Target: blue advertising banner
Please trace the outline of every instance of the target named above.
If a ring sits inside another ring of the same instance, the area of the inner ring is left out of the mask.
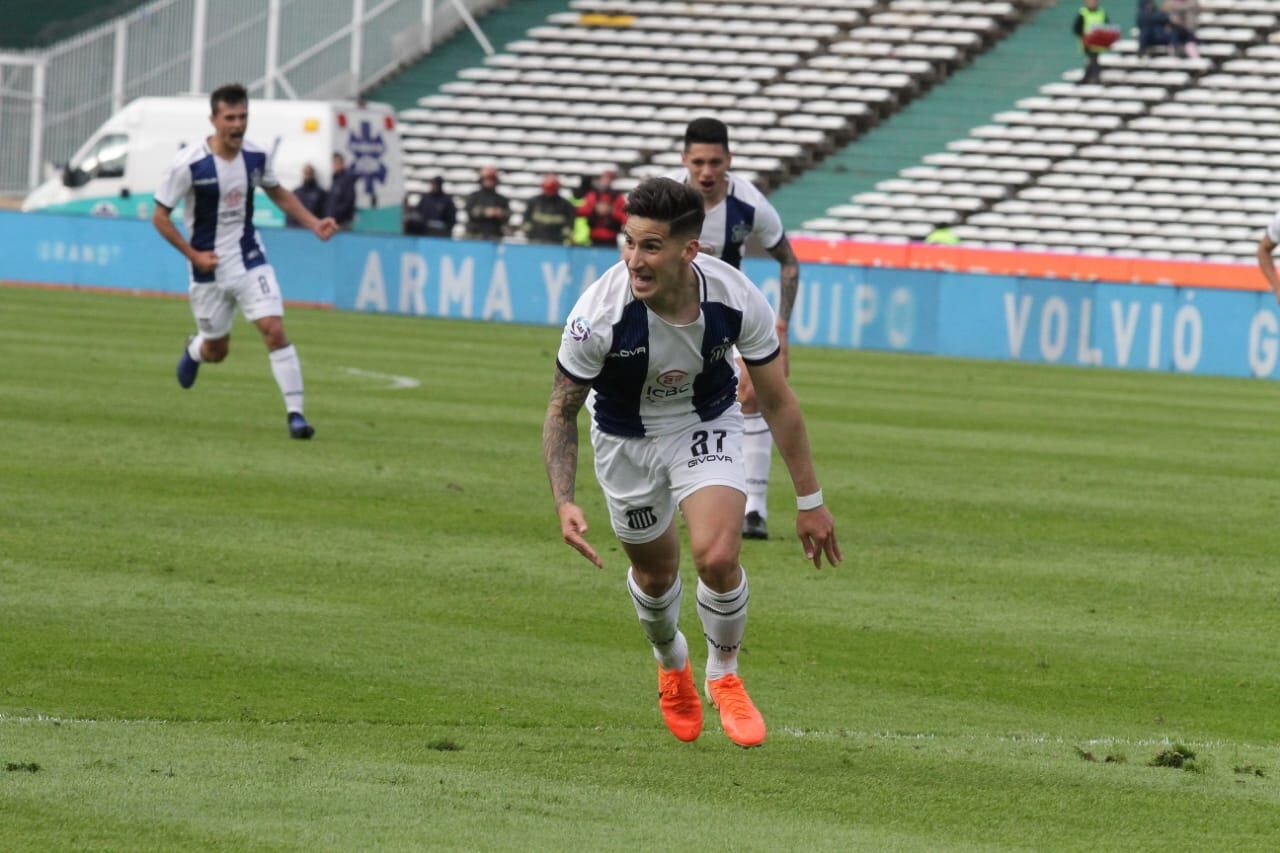
[[[1280,309],[1270,293],[813,264],[801,266],[801,286],[790,328],[794,344],[922,353],[1057,364],[1280,378]],[[324,244],[302,230],[286,229],[265,233],[266,250],[288,299],[329,305],[342,310],[560,326],[583,289],[620,258],[617,251],[345,233]],[[0,281],[115,288],[184,294],[188,277],[186,263],[145,222],[0,211]],[[778,265],[771,260],[747,259],[743,269],[776,308],[779,297]]]

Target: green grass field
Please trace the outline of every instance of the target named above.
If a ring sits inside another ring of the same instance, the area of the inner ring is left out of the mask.
[[[599,572],[560,542],[540,457],[540,429],[558,330],[294,310],[287,321],[304,363],[314,442],[290,442],[262,346],[239,324],[230,359],[181,392],[172,369],[191,319],[183,301],[0,288],[0,850],[135,849],[877,850],[884,849],[1273,850],[1280,844],[1280,666],[1277,662],[1280,401],[1273,383],[1011,365],[823,350],[796,350],[793,371],[847,559],[840,568],[815,573],[789,535],[743,548],[754,594],[741,672],[771,727],[765,747],[744,752],[725,740],[713,711],[698,742],[680,745],[660,723],[653,663],[623,585],[625,567],[585,457],[578,489],[607,568]],[[789,530],[792,490],[776,460],[771,521],[776,534]],[[699,671],[705,655],[690,593],[683,618]],[[1181,769],[1150,764],[1177,743],[1196,755]],[[353,370],[415,377],[422,387],[404,390]]]

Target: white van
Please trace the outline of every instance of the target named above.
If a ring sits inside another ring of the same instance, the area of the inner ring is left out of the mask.
[[[292,189],[301,184],[303,165],[312,164],[321,187],[330,186],[332,154],[339,152],[358,177],[356,230],[400,232],[403,173],[399,131],[393,110],[387,104],[371,103],[251,99],[247,138],[272,154],[273,169],[284,187]],[[212,135],[208,97],[144,97],[131,102],[102,125],[76,153],[60,175],[45,182],[25,199],[22,210],[82,213],[100,216],[150,218],[154,192],[178,150]],[[285,217],[259,190],[254,205],[255,225],[283,226]]]

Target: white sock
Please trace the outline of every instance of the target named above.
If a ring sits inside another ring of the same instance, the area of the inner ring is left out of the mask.
[[[303,383],[300,363],[295,347],[291,344],[285,347],[268,353],[273,374],[283,396],[287,413],[303,413]]]
[[[706,680],[714,680],[737,671],[737,657],[745,630],[749,593],[746,573],[743,569],[741,582],[736,589],[723,593],[714,592],[699,580],[696,593],[697,609],[703,625],[708,647],[708,659],[706,667]]]
[[[683,670],[688,660],[688,647],[686,639],[678,629],[682,585],[678,575],[673,586],[657,599],[644,593],[635,582],[633,572],[629,568],[627,576],[627,585],[643,630],[653,647],[654,656],[665,670]]]
[[[203,335],[197,334],[190,341],[187,347],[187,351],[190,358],[198,363],[203,362],[202,347],[204,340]]]
[[[770,429],[761,414],[746,414],[744,418],[744,450],[747,493],[746,512],[757,512],[763,518],[767,517],[767,495],[773,443]]]

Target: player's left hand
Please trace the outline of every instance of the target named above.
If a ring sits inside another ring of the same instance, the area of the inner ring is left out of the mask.
[[[335,220],[331,217],[327,217],[318,220],[312,232],[322,241],[326,241],[340,230]]]
[[[603,561],[585,538],[588,527],[584,514],[580,507],[570,502],[564,502],[557,507],[557,511],[564,541],[590,561],[598,568],[603,568]]]
[[[824,553],[829,564],[834,567],[842,561],[842,553],[837,542],[833,517],[824,505],[811,510],[801,510],[797,512],[796,529],[807,559],[812,560],[816,569],[820,569]]]

